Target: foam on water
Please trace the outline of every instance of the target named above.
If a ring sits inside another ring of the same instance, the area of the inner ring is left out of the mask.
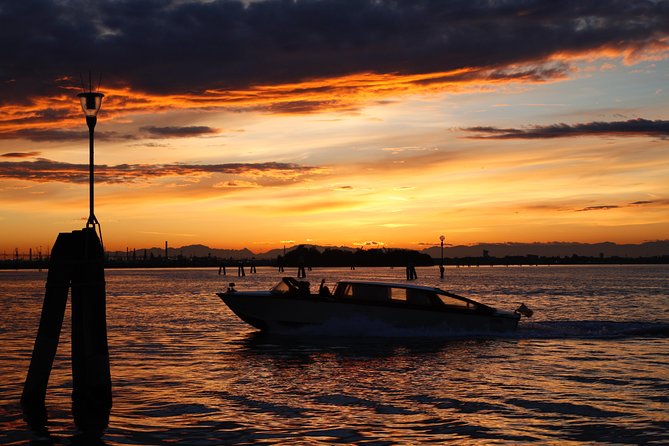
[[[585,321],[544,321],[535,323],[529,322],[520,325],[516,336],[527,339],[601,339],[650,337],[669,338],[669,323],[653,322],[626,322],[589,320]]]

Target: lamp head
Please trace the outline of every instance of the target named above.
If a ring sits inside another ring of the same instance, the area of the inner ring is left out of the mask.
[[[104,94],[97,92],[84,92],[77,95],[81,102],[82,109],[86,117],[96,117],[101,107],[102,101]]]
[[[440,236],[440,240],[442,243],[445,239],[445,236],[443,235]]]

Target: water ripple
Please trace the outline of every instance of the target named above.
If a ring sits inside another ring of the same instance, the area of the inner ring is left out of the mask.
[[[294,332],[292,336],[266,336],[241,323],[215,295],[230,280],[208,270],[128,270],[107,272],[109,342],[112,367],[114,404],[109,427],[102,440],[107,445],[149,444],[154,445],[286,444],[305,445],[332,444],[518,444],[528,443],[669,444],[668,394],[669,270],[666,266],[603,267],[449,268],[445,283],[429,270],[418,270],[421,284],[451,289],[503,308],[512,308],[522,301],[535,310],[535,318],[522,322],[517,333],[502,336],[483,333],[473,337],[455,333],[405,332],[377,327],[363,336],[359,330],[351,336],[333,336],[327,331]],[[34,271],[3,276],[0,291],[4,311],[0,315],[0,444],[83,444],[72,424],[70,409],[71,384],[68,316],[47,394],[50,436],[39,440],[23,424],[18,403],[39,317],[45,274]],[[312,271],[331,280],[341,274],[355,274],[359,279],[401,280],[402,270],[378,269]],[[266,288],[279,277],[277,271],[260,267],[258,274],[236,279],[238,289]]]

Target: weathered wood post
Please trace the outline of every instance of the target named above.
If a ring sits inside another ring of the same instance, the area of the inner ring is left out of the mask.
[[[112,403],[111,382],[106,323],[106,299],[104,275],[104,251],[94,228],[86,228],[80,231],[59,234],[51,254],[41,318],[21,401],[25,420],[32,429],[38,431],[44,430],[48,419],[45,401],[47,387],[58,345],[67,301],[68,289],[72,288],[72,374],[73,378],[72,409],[75,426],[85,434],[100,435],[107,426]]]
[[[107,426],[112,403],[111,382],[106,322],[106,294],[104,272],[104,251],[93,227],[74,232],[79,261],[72,274],[72,372],[73,376],[72,411],[75,424],[82,432],[101,433]]]
[[[51,252],[45,293],[40,320],[32,356],[21,399],[21,403],[25,420],[33,430],[43,430],[47,421],[45,402],[47,386],[58,345],[65,311],[70,282],[70,273],[74,259],[71,249],[71,244],[72,233],[60,233]]]

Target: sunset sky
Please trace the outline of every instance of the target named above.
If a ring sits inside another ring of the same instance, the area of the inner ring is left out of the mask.
[[[24,0],[0,2],[0,253],[50,247],[58,233],[82,228],[88,216],[88,132],[76,95],[88,86],[88,69],[105,96],[96,129],[96,216],[101,222],[106,250],[201,243],[218,248],[248,248],[257,253],[288,244],[406,247],[420,250],[446,236],[446,243],[574,241],[632,243],[669,238],[669,0],[553,1],[451,1],[315,0],[311,1],[79,0]]]

